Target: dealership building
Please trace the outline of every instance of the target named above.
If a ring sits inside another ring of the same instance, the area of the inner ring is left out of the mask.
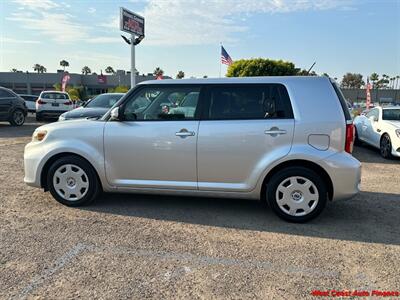
[[[44,73],[22,72],[0,72],[0,86],[11,89],[18,94],[26,94],[39,95],[42,90],[53,90],[56,83],[61,83],[64,72],[59,69],[57,73]],[[76,86],[82,86],[85,88],[88,95],[95,95],[107,92],[109,88],[114,88],[119,85],[130,86],[130,72],[126,72],[123,70],[117,70],[115,74],[110,75],[96,74],[87,74],[89,75],[69,73],[70,78],[67,85]],[[152,73],[145,75],[136,75],[136,83],[156,79]],[[169,78],[171,77],[165,76],[163,78]]]
[[[63,70],[58,70],[57,73],[42,73],[20,72],[0,72],[0,86],[14,90],[17,94],[28,94],[39,95],[42,90],[53,90],[56,83],[60,83],[64,74]],[[130,86],[130,73],[123,70],[117,70],[115,74],[111,75],[95,74],[87,74],[89,75],[69,73],[70,77],[68,85],[75,86],[83,86],[86,90],[87,95],[95,95],[107,92],[109,88],[114,88],[119,85]],[[388,89],[381,89],[377,90],[373,89],[371,92],[371,101],[374,103],[395,103],[400,104],[400,90]],[[345,96],[350,102],[366,102],[366,93],[365,89],[342,89]],[[145,75],[136,75],[136,83],[156,79],[152,73]],[[164,75],[164,78],[169,79],[170,77]]]

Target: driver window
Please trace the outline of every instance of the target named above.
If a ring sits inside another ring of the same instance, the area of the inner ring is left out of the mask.
[[[126,121],[157,120],[193,120],[198,106],[197,104],[200,90],[200,86],[190,86],[178,85],[176,86],[154,86],[149,86],[142,89],[131,99],[124,105],[124,118]],[[184,101],[190,98],[190,102]],[[184,105],[185,102],[191,105]]]
[[[367,113],[366,117],[369,118],[372,116],[374,116],[377,121],[379,117],[379,111],[376,109],[374,109],[372,110],[371,111]]]

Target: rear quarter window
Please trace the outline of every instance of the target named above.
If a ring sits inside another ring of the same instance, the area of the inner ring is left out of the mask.
[[[345,117],[346,121],[351,121],[352,119],[350,112],[347,105],[347,102],[341,90],[337,84],[336,82],[332,82],[331,80],[331,83],[339,100],[341,106]]]
[[[206,114],[206,119],[213,120],[258,119],[293,119],[293,112],[288,93],[285,86],[281,84],[226,84],[228,85],[209,86],[208,107]]]

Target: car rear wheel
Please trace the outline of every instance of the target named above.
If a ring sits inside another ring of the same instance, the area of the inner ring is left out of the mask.
[[[276,173],[267,184],[266,190],[267,196],[267,201],[269,205],[279,217],[287,221],[300,223],[308,221],[318,216],[323,210],[327,202],[328,196],[326,185],[317,173],[310,169],[302,167],[288,167]]]
[[[10,122],[11,125],[16,126],[20,126],[24,124],[25,120],[25,116],[24,112],[20,109],[15,109],[11,115]]]
[[[79,206],[88,204],[96,198],[100,191],[100,187],[95,170],[93,168],[88,162],[81,158],[76,156],[67,156],[59,159],[52,164],[47,175],[47,185],[53,197],[59,202],[68,206]]]
[[[380,144],[380,152],[382,157],[386,159],[390,159],[391,157],[392,147],[390,138],[388,134],[384,134],[381,139]]]

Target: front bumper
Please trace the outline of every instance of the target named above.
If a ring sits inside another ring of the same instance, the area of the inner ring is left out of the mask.
[[[25,145],[24,158],[24,170],[25,172],[24,181],[27,185],[35,187],[41,187],[41,173],[43,166],[44,148],[38,145],[39,142],[32,142]]]
[[[351,155],[345,152],[341,152],[333,155],[325,159],[321,162],[324,168],[328,173],[332,181],[333,187],[333,195],[332,200],[340,200],[347,199],[351,198],[356,195],[360,192],[361,178],[361,163]]]
[[[42,110],[40,111],[36,111],[36,115],[37,117],[46,118],[44,117],[53,118],[57,118],[62,114],[68,111],[64,110]]]

